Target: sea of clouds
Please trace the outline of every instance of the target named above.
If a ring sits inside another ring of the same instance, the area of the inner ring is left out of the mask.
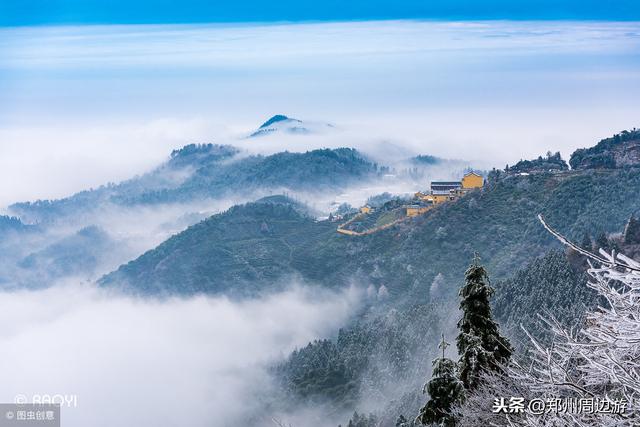
[[[16,398],[30,400],[63,395],[69,401],[62,408],[63,424],[68,427],[101,426],[208,426],[271,425],[276,410],[261,412],[278,394],[268,367],[285,358],[292,350],[320,337],[330,336],[351,317],[358,305],[362,293],[353,288],[331,293],[294,284],[285,291],[241,301],[234,301],[224,297],[175,298],[162,300],[133,298],[89,285],[63,284],[45,290],[0,292],[0,378],[0,402],[13,402]],[[317,420],[305,422],[302,412],[291,413],[283,412],[280,419],[296,419],[297,426],[320,425]]]

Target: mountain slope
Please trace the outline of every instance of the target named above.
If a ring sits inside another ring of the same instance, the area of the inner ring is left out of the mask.
[[[336,234],[336,222],[313,220],[279,200],[244,205],[212,217],[178,235],[101,280],[105,287],[125,283],[137,291],[156,293],[231,292],[244,295],[271,289],[292,276],[318,286],[333,287],[354,282],[369,288],[369,295],[381,295],[380,289],[389,290],[384,299],[368,297],[365,306],[366,313],[340,331],[333,339],[317,341],[295,352],[276,370],[290,395],[307,402],[334,400],[334,409],[355,405],[360,395],[379,397],[372,407],[390,414],[390,423],[400,413],[413,413],[424,402],[417,383],[427,377],[428,363],[436,351],[436,336],[441,332],[453,337],[457,316],[457,293],[470,260],[477,250],[499,294],[494,301],[495,315],[520,349],[525,347],[518,329],[520,322],[540,333],[535,311],[545,307],[557,309],[562,321],[576,321],[584,307],[593,303],[592,294],[583,285],[584,275],[570,266],[557,241],[541,226],[535,215],[542,213],[550,224],[577,242],[587,233],[617,232],[623,229],[629,217],[640,209],[640,168],[566,170],[554,156],[538,162],[519,164],[532,172],[492,171],[485,187],[381,232],[359,238]],[[562,166],[554,169],[547,164],[550,160]],[[399,378],[406,388],[392,381]],[[415,308],[425,311],[416,317]]]
[[[564,252],[553,250],[542,257],[535,259],[525,267],[519,270],[511,277],[495,284],[496,293],[492,303],[494,314],[516,348],[521,350],[528,346],[529,340],[521,326],[540,340],[545,334],[549,327],[537,316],[541,315],[549,318],[550,312],[559,322],[573,326],[578,322],[587,308],[598,304],[597,293],[586,286],[588,278],[583,264],[577,268],[570,264]]]
[[[207,292],[227,292],[243,294],[256,292],[263,286],[270,285],[289,274],[297,273],[296,263],[302,258],[297,249],[308,241],[326,238],[335,232],[331,224],[317,222],[302,213],[296,204],[269,198],[260,202],[237,206],[190,227],[185,231],[171,238],[155,249],[146,253],[101,280],[104,285],[123,281],[130,283],[142,292],[173,292],[184,293]]]
[[[267,204],[236,207],[221,215],[217,215],[175,236],[169,241],[122,268],[108,280],[123,279],[135,287],[153,290],[153,283],[163,283],[162,289],[174,292],[219,292],[236,279],[263,284],[287,274],[296,273],[308,280],[332,286],[357,278],[379,286],[384,285],[394,294],[426,299],[426,288],[440,272],[448,283],[449,295],[453,296],[468,262],[477,250],[496,279],[508,277],[535,257],[542,255],[559,244],[541,227],[535,215],[542,212],[549,222],[572,238],[580,239],[585,232],[618,231],[640,206],[640,174],[635,170],[618,170],[545,173],[526,176],[510,175],[493,178],[484,189],[438,207],[426,214],[370,236],[354,237],[340,235],[335,232],[336,224],[328,221],[316,222],[296,212]],[[272,234],[263,234],[261,229],[263,221]],[[207,250],[199,249],[198,244],[205,244]]]
[[[40,200],[33,202],[15,203],[8,208],[11,212],[30,222],[46,223],[68,217],[80,217],[90,212],[102,209],[109,203],[124,203],[128,200],[144,199],[149,195],[161,192],[178,189],[195,171],[215,168],[224,161],[228,161],[239,153],[236,148],[224,145],[202,144],[190,144],[181,149],[172,151],[168,160],[150,172],[116,184],[112,183],[93,189],[82,191],[65,198],[54,200]]]
[[[32,253],[20,260],[17,265],[21,269],[22,283],[34,287],[44,286],[61,277],[69,276],[92,277],[98,268],[112,253],[118,249],[114,241],[100,228],[93,226],[84,228],[73,234],[65,237],[43,248]]]
[[[184,203],[206,199],[244,195],[249,196],[258,191],[280,190],[320,191],[337,190],[353,183],[376,177],[379,173],[377,166],[366,159],[356,150],[347,148],[314,150],[302,153],[283,152],[267,156],[258,155],[240,156],[238,150],[232,147],[208,144],[200,145],[193,144],[173,152],[169,161],[149,173],[116,185],[112,184],[93,190],[83,191],[65,199],[20,203],[10,206],[11,212],[31,222],[52,222],[61,217],[76,216],[103,208],[106,203],[122,206],[151,205],[161,203]]]

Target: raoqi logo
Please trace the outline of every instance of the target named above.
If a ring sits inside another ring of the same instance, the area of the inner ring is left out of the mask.
[[[73,394],[33,394],[30,400],[26,395],[22,394],[17,394],[14,399],[14,403],[19,404],[31,403],[34,404],[58,404],[62,407],[78,407],[78,399],[77,395]]]

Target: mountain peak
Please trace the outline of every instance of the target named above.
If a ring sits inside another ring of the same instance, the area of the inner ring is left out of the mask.
[[[301,121],[296,119],[290,118],[286,115],[276,114],[269,119],[260,126],[259,129],[262,129],[268,127],[273,124],[278,122],[287,121],[293,121],[302,123],[301,122]]]
[[[640,129],[634,129],[630,131],[623,131],[609,138],[603,139],[594,147],[577,149],[571,156],[569,163],[573,169],[610,169],[636,166],[640,166]]]
[[[248,136],[251,137],[263,136],[274,133],[299,134],[297,135],[313,134],[323,132],[333,127],[330,123],[306,122],[280,114],[276,114],[263,123],[258,129]]]

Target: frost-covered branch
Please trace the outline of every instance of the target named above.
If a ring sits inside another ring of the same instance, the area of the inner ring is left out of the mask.
[[[597,413],[556,414],[554,422],[558,425],[625,426],[639,425],[636,415],[640,401],[640,264],[622,254],[608,253],[602,250],[598,256],[579,247],[554,230],[539,216],[540,220],[546,228],[563,243],[598,263],[598,267],[592,264],[588,271],[590,279],[586,285],[595,290],[606,304],[588,312],[583,327],[575,331],[568,331],[552,317],[545,320],[555,339],[552,347],[543,347],[531,337],[533,345],[533,361],[528,370],[518,366],[512,367],[509,371],[511,378],[518,383],[527,384],[529,389],[540,397],[619,399],[627,403],[623,414]],[[525,425],[538,425],[537,416],[529,414],[524,417]]]
[[[623,255],[600,250],[598,256],[578,246],[551,228],[540,215],[540,220],[547,230],[562,242],[593,261],[588,270],[589,282],[585,285],[596,291],[603,305],[588,311],[583,325],[575,330],[568,330],[551,315],[543,319],[554,338],[552,346],[544,346],[527,333],[531,341],[532,358],[527,366],[521,366],[514,362],[504,370],[508,375],[486,377],[482,389],[470,396],[459,412],[463,426],[493,425],[498,426],[583,426],[628,427],[640,425],[640,263]],[[588,410],[581,406],[576,410],[558,411],[550,410],[538,415],[526,410],[518,413],[502,413],[500,417],[490,411],[491,399],[513,397],[550,401],[560,399],[577,402],[602,402],[617,406],[613,412],[607,405]]]

